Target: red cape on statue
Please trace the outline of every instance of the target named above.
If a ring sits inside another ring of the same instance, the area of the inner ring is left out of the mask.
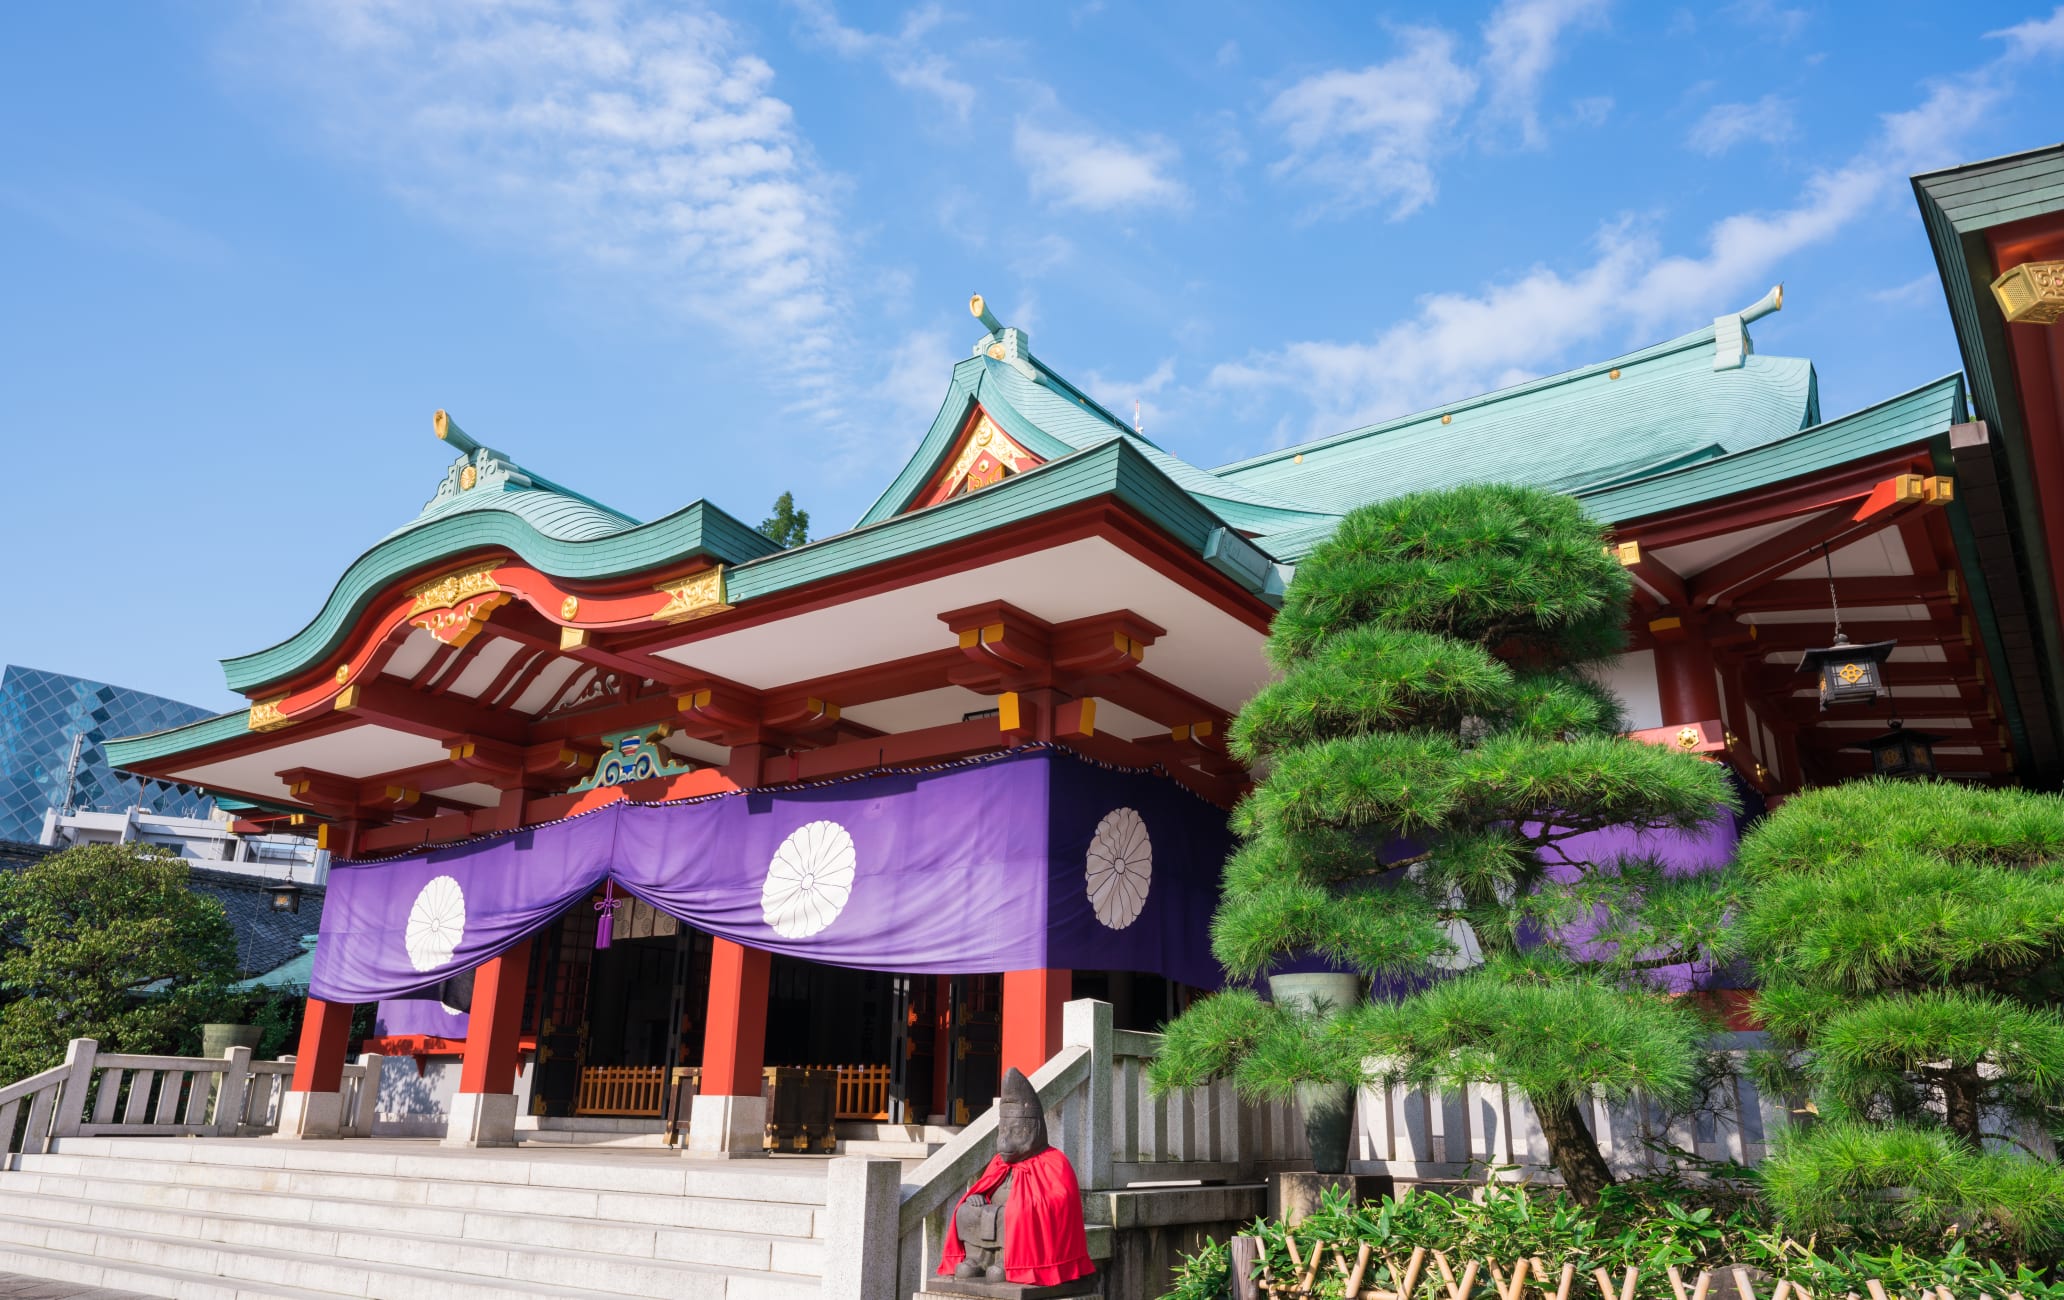
[[[1051,1286],[1090,1275],[1096,1270],[1087,1253],[1080,1189],[1068,1160],[1058,1149],[1050,1148],[1012,1165],[995,1156],[964,1196],[991,1193],[1009,1176],[1012,1184],[1005,1205],[1005,1248],[1003,1262],[1007,1281],[1017,1284]],[[958,1202],[949,1219],[938,1274],[950,1276],[966,1254],[957,1229]]]

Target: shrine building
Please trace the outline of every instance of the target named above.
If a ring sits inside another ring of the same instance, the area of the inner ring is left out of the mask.
[[[394,1130],[501,1144],[553,1121],[660,1115],[677,1079],[693,1094],[688,1142],[703,1151],[759,1149],[763,1066],[838,1067],[840,1115],[895,1123],[963,1123],[994,1097],[1002,1069],[1043,1063],[1071,996],[1111,1002],[1119,1028],[1153,1029],[1219,975],[1209,955],[1209,920],[1245,772],[1225,751],[1227,721],[1266,678],[1263,637],[1299,562],[1347,510],[1411,491],[1479,481],[1528,482],[1572,494],[1604,525],[1635,582],[1627,648],[1608,681],[1640,737],[1726,764],[1747,791],[1772,797],[1874,771],[2055,785],[2058,773],[2064,334],[2037,319],[2059,287],[2020,271],[2036,313],[2009,324],[1992,285],[2026,265],[2064,256],[2064,216],[1986,202],[2014,186],[2064,194],[2060,149],[1917,179],[1974,388],[1952,374],[1831,417],[1809,360],[1758,351],[1755,323],[1783,306],[1781,290],[1709,327],[1561,374],[1208,470],[1177,459],[1034,355],[1026,334],[972,303],[981,332],[970,356],[942,368],[936,419],[873,505],[849,530],[787,550],[701,500],[644,523],[547,477],[497,429],[466,430],[444,411],[433,427],[448,460],[416,516],[351,563],[281,644],[223,662],[247,709],[110,746],[127,771],[253,804],[252,822],[301,828],[334,854],[285,1129],[332,1132],[357,1007],[377,1006],[369,1048],[389,1055],[382,1121]]]

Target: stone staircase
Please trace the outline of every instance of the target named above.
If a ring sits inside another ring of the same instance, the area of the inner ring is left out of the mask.
[[[628,1296],[701,1300],[818,1300],[825,1268],[826,1161],[805,1158],[701,1163],[661,1149],[447,1150],[417,1139],[322,1143],[253,1139],[59,1138],[47,1154],[19,1154],[0,1176],[0,1271],[198,1300],[349,1295],[405,1300]]]
[[[604,1147],[665,1147],[664,1122],[655,1118],[576,1117],[564,1118],[521,1116],[517,1122],[517,1138],[527,1146]],[[960,1130],[956,1127],[844,1120],[837,1122],[838,1144],[834,1154],[896,1159],[911,1163],[920,1162],[946,1145]]]

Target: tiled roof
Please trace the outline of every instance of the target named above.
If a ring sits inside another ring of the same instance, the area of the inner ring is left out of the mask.
[[[1623,357],[1221,467],[1217,476],[1319,509],[1341,512],[1375,500],[1468,482],[1520,482],[1566,491],[1652,471],[1659,465],[1735,452],[1790,436],[1818,420],[1816,379],[1810,361],[1752,354],[1740,368],[1714,369],[1715,331],[1710,328]]]
[[[298,912],[275,911],[270,897],[278,882],[249,875],[194,866],[190,870],[190,889],[219,900],[237,937],[239,971],[247,975],[270,971],[302,953],[302,937],[318,931],[325,892],[321,886],[302,885]]]

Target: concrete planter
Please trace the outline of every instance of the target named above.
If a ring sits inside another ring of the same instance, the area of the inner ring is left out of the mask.
[[[242,1047],[256,1051],[263,1032],[258,1025],[210,1023],[201,1025],[202,1042],[200,1055],[204,1058],[219,1060],[229,1048]]]
[[[1354,1088],[1346,1084],[1303,1083],[1297,1086],[1297,1097],[1315,1170],[1323,1174],[1343,1174],[1348,1169]],[[1361,986],[1358,975],[1330,972],[1270,975],[1269,983],[1272,1000],[1305,1016],[1326,1016],[1346,1010],[1360,1000]]]

